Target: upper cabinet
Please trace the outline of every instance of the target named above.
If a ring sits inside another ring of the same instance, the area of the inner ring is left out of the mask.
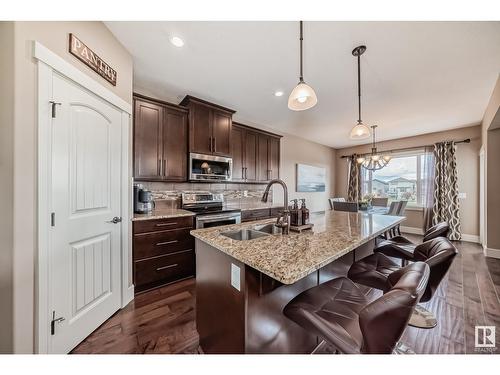
[[[233,123],[232,135],[233,182],[266,182],[272,179],[279,178],[280,154],[280,136],[258,130],[238,123]]]
[[[180,105],[189,108],[189,152],[217,155],[220,156],[231,156],[231,145],[232,139],[231,135],[232,127],[232,116],[235,111],[205,101],[188,95],[182,101]]]
[[[158,181],[187,181],[187,147],[188,111],[184,108],[160,101],[134,94],[134,176],[135,180]]]

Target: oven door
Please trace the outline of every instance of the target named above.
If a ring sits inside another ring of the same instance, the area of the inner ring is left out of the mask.
[[[231,213],[224,213],[210,214],[196,215],[196,229],[213,227],[225,225],[237,224],[241,223],[241,212],[233,212]]]

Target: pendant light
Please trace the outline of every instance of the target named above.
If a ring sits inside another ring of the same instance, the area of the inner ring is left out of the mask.
[[[288,109],[296,111],[302,111],[311,108],[317,104],[317,97],[312,87],[306,84],[303,78],[303,23],[304,22],[300,21],[300,75],[299,82],[296,87],[292,91],[288,100]]]
[[[366,46],[361,45],[355,48],[352,52],[353,56],[357,57],[358,71],[358,118],[357,125],[353,127],[350,133],[350,138],[354,140],[365,139],[370,136],[370,129],[365,125],[363,123],[361,119],[361,89],[360,66],[360,58],[362,54],[366,51]]]
[[[376,145],[375,132],[377,125],[371,125],[373,138],[371,154],[365,156],[361,156],[356,159],[357,162],[362,165],[365,169],[372,170],[372,171],[381,169],[387,165],[391,159],[391,155],[382,155],[378,154]]]

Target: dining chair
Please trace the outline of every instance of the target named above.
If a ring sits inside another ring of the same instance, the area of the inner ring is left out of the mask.
[[[388,199],[386,196],[385,198],[381,197],[374,197],[371,202],[372,206],[382,207],[386,207],[388,203]]]
[[[337,197],[333,198],[329,198],[328,200],[330,205],[330,209],[332,210],[334,209],[333,202],[344,202],[346,201],[345,198],[341,197]]]
[[[341,201],[339,202],[333,202],[333,209],[336,211],[355,212],[358,212],[358,203],[356,202],[349,202]]]
[[[396,216],[403,216],[407,205],[407,201],[405,200],[403,200],[399,202],[398,208],[396,214]],[[401,234],[400,225],[398,224],[394,229],[393,227],[393,231],[394,237],[397,233],[397,235],[401,236]]]
[[[397,214],[399,207],[400,202],[398,201],[392,201],[390,205],[389,209],[387,213],[387,215],[391,215],[395,216]]]

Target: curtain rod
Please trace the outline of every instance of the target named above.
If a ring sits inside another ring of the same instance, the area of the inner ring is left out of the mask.
[[[377,152],[380,153],[390,153],[400,151],[404,151],[417,149],[421,149],[427,147],[434,146],[432,145],[422,145],[424,146],[419,146],[404,148],[394,149]],[[455,144],[464,143],[469,143],[471,142],[470,138],[468,138],[463,140],[454,142]],[[348,158],[352,156],[353,155],[343,155],[339,158]],[[359,154],[355,154],[361,156],[366,155],[370,155],[371,153],[369,152],[367,153]]]

